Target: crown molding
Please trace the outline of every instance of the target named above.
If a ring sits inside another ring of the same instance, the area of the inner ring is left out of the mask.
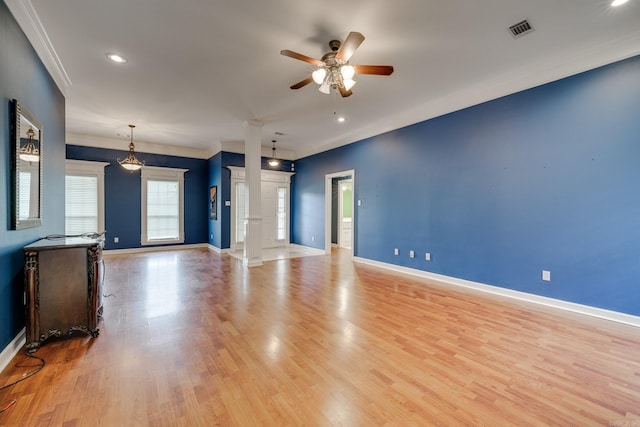
[[[4,0],[7,6],[30,42],[39,57],[62,93],[66,95],[66,89],[72,85],[71,81],[46,32],[39,17],[34,8],[30,0]]]
[[[154,154],[202,159],[208,159],[215,155],[215,146],[211,149],[201,149],[189,147],[161,144],[138,141],[135,141],[135,149],[136,153],[140,152]],[[66,133],[66,145],[74,145],[107,149],[120,150],[124,152],[128,151],[129,140],[127,140],[72,133]]]

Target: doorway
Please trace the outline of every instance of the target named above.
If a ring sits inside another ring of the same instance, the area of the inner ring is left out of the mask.
[[[348,250],[352,257],[354,254],[354,246],[356,226],[356,219],[354,206],[355,182],[355,170],[348,170],[325,175],[325,254],[331,254],[332,243]]]
[[[353,217],[352,213],[353,209],[352,196],[352,181],[350,178],[338,181],[338,204],[337,227],[337,244],[339,248],[351,249],[352,245],[353,229],[352,223]]]

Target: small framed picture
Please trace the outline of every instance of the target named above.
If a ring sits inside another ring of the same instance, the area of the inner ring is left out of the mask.
[[[217,186],[211,186],[209,192],[209,197],[210,215],[210,219],[215,220],[217,220]]]

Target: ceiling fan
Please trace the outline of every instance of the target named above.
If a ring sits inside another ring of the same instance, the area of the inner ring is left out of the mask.
[[[385,65],[349,65],[349,60],[365,38],[360,32],[350,32],[343,44],[337,40],[330,40],[329,45],[331,51],[324,54],[320,60],[289,50],[282,50],[280,54],[309,63],[317,67],[312,73],[312,75],[290,87],[295,90],[305,86],[313,81],[319,85],[319,91],[326,94],[330,93],[332,88],[338,90],[344,98],[352,95],[351,89],[355,83],[353,77],[357,74],[384,75],[391,75],[395,69],[391,66]]]

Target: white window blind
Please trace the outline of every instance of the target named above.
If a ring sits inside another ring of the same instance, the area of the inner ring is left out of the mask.
[[[68,235],[74,235],[86,233],[94,233],[99,232],[98,220],[98,178],[95,176],[79,176],[67,175],[65,181],[65,233]]]
[[[245,182],[238,182],[236,185],[236,199],[237,203],[236,212],[236,242],[240,243],[244,242],[245,236],[245,222],[248,215],[247,208],[247,199],[248,195],[245,190]]]
[[[286,219],[287,207],[286,203],[287,189],[284,187],[278,187],[277,190],[277,240],[286,240]]]
[[[179,181],[158,181],[149,179],[147,182],[147,235],[149,240],[178,239],[180,230],[179,203]]]
[[[19,220],[27,220],[30,216],[30,204],[31,176],[31,172],[24,172],[20,171],[19,194],[19,210]]]
[[[184,243],[184,174],[189,170],[185,169],[145,166],[141,169],[141,226],[141,245],[166,244],[177,244]]]
[[[87,233],[101,233],[105,231],[104,196],[104,169],[109,163],[101,162],[67,159],[65,163],[65,235],[75,235]]]

